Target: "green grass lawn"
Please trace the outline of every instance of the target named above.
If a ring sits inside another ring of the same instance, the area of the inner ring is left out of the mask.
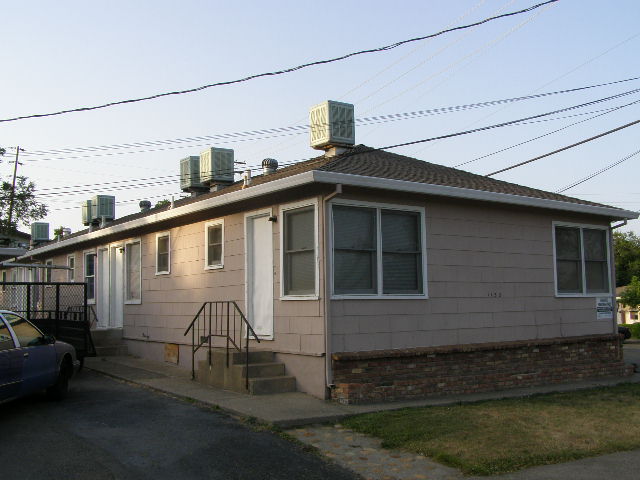
[[[443,407],[427,407],[360,415],[346,419],[342,424],[348,428],[381,438],[383,447],[401,449],[422,454],[441,463],[461,469],[466,474],[489,475],[513,471],[537,465],[555,463],[619,451],[640,448],[640,383],[572,392],[542,395],[527,398],[489,401]]]

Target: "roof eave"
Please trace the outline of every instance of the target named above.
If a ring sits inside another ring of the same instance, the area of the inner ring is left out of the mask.
[[[314,180],[318,182],[347,185],[433,195],[464,199],[486,201],[490,202],[541,208],[605,216],[615,220],[628,220],[638,218],[640,213],[611,207],[588,205],[562,201],[486,191],[449,186],[438,185],[407,181],[333,172],[319,171],[314,171]]]
[[[21,259],[42,254],[146,226],[213,208],[312,183],[328,183],[441,196],[464,199],[541,208],[604,216],[614,220],[638,219],[639,213],[610,207],[589,205],[486,191],[423,183],[350,174],[312,170],[241,190],[228,193],[178,207],[91,232],[30,250]]]

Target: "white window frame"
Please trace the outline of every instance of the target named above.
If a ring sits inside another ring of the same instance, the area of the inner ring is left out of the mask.
[[[94,249],[88,250],[83,251],[82,274],[82,278],[83,282],[86,282],[86,273],[87,255],[92,254],[94,255],[94,276],[93,274],[94,282],[94,294],[93,298],[87,297],[87,303],[92,305],[96,305],[97,273],[97,251]]]
[[[47,283],[51,283],[53,280],[53,269],[51,268],[46,268],[45,266],[44,271],[44,281]],[[44,265],[53,266],[53,259],[46,259]]]
[[[156,234],[155,241],[155,263],[156,261],[155,270],[155,275],[166,275],[170,274],[171,268],[171,238],[170,231],[166,231],[164,232],[160,232]],[[167,271],[162,271],[158,270],[159,263],[158,258],[159,253],[158,249],[158,245],[159,239],[164,237],[168,237],[168,256]]]
[[[75,282],[76,263],[75,258],[75,254],[71,254],[67,255],[67,267],[70,267],[70,260],[73,260],[73,270],[67,270],[67,281],[71,282]]]
[[[280,219],[279,245],[280,249],[280,300],[319,300],[319,243],[318,234],[319,230],[318,225],[318,202],[317,198],[307,200],[288,204],[280,206],[280,211],[279,215]],[[301,295],[285,295],[284,290],[284,259],[285,255],[284,250],[284,235],[285,223],[284,219],[286,211],[294,210],[312,206],[314,209],[314,247],[315,255],[314,259],[315,271],[315,285],[313,294]]]
[[[577,297],[584,297],[588,298],[612,296],[611,260],[610,245],[610,226],[552,221],[552,237],[554,280],[554,286],[555,296],[560,298]],[[556,227],[580,228],[580,234],[581,261],[582,279],[582,293],[559,293],[558,288],[556,249],[556,237],[555,233]],[[608,282],[609,288],[607,292],[587,293],[586,274],[585,264],[584,245],[582,229],[594,229],[606,231],[605,239],[606,245]]]
[[[124,256],[123,263],[124,273],[123,277],[124,283],[124,289],[123,296],[124,304],[142,304],[142,242],[140,238],[133,238],[123,242],[124,246]],[[138,242],[140,246],[139,251],[139,260],[140,266],[139,285],[140,298],[134,299],[127,299],[127,294],[129,289],[128,280],[129,274],[128,276],[127,250],[129,246]]]
[[[331,299],[428,299],[427,264],[426,211],[424,207],[409,205],[338,199],[327,203],[329,221],[328,226],[328,254],[330,258],[330,270],[327,274],[330,287]],[[333,205],[372,208],[376,208],[377,250],[377,293],[371,294],[334,294],[334,247],[333,242],[334,234]],[[422,267],[422,273],[423,293],[413,294],[382,294],[383,282],[381,222],[380,223],[381,210],[395,210],[403,212],[417,212],[420,216]]]
[[[206,222],[204,226],[204,270],[216,270],[224,268],[225,246],[225,232],[224,219],[218,219],[212,221]],[[222,230],[221,241],[221,255],[220,264],[210,265],[209,264],[208,231],[209,227],[219,225],[220,225]]]

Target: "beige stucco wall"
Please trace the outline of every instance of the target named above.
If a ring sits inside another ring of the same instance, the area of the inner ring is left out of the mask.
[[[552,221],[609,225],[591,217],[529,209],[505,208],[486,203],[453,203],[431,199],[422,203],[426,213],[428,299],[394,300],[390,299],[332,300],[330,304],[332,351],[360,351],[574,336],[613,332],[613,320],[596,321],[595,298],[555,298],[552,229]]]

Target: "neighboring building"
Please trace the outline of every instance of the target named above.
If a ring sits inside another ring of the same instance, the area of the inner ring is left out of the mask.
[[[622,293],[626,287],[617,287],[616,290],[617,312],[617,322],[620,324],[631,324],[639,322],[639,312],[637,308],[631,308],[627,306],[620,303],[619,302]]]
[[[205,301],[235,300],[263,340],[250,348],[269,349],[297,380],[297,389],[322,398],[329,396],[344,403],[417,398],[437,394],[473,392],[630,373],[623,360],[613,312],[612,221],[637,218],[637,213],[518,185],[363,146],[353,146],[353,111],[343,104],[328,103],[324,116],[312,114],[312,145],[327,150],[323,156],[275,170],[273,160],[264,161],[265,173],[233,184],[211,182],[212,191],[176,201],[174,205],[142,211],[32,249],[20,261],[75,265],[70,279],[87,282],[90,302],[95,304],[101,328],[121,328],[131,354],[161,361],[170,346],[180,366],[191,368],[191,349],[184,331]],[[333,107],[347,109],[339,123],[331,115]],[[53,271],[54,280],[68,280],[66,271]],[[228,151],[221,149],[215,154],[228,164]],[[199,157],[190,157],[182,164],[187,168]]]

